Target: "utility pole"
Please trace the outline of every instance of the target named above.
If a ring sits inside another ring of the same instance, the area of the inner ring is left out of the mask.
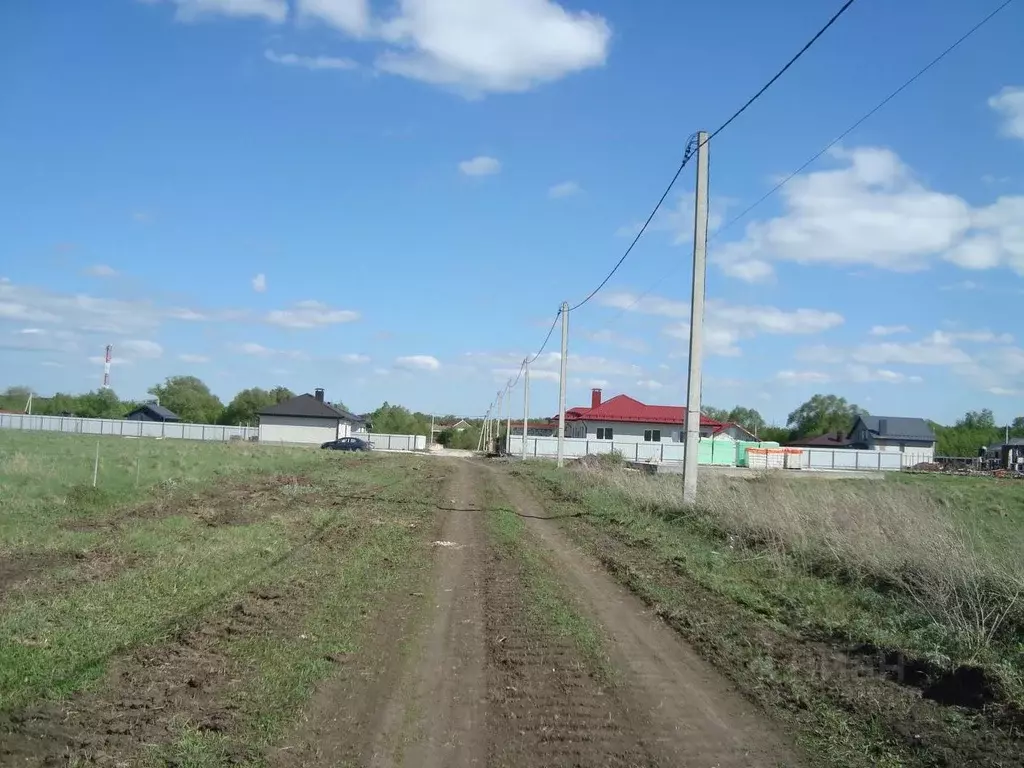
[[[508,402],[507,416],[506,435],[506,453],[511,456],[511,419],[512,403],[511,394],[512,392],[511,379],[506,386],[509,395]]]
[[[683,474],[683,503],[688,506],[696,503],[700,428],[702,344],[705,294],[708,215],[709,134],[701,130],[697,135],[697,176],[695,202],[692,290],[688,368],[686,426]]]
[[[528,421],[529,415],[529,361],[527,357],[523,362],[524,370],[524,414],[523,425],[522,448],[521,456],[525,461],[527,449]]]
[[[561,306],[561,317],[562,321],[559,393],[559,411],[557,453],[557,466],[561,468],[564,464],[565,419],[566,399],[566,392],[568,329],[569,306],[567,302],[563,302]]]
[[[491,445],[494,446],[500,436],[500,424],[503,405],[504,394],[503,390],[499,390],[497,394],[497,405],[494,416],[494,422],[491,437]]]

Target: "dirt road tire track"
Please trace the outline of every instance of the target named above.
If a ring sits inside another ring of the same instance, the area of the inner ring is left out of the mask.
[[[660,766],[729,767],[795,766],[800,763],[795,752],[761,713],[734,691],[726,680],[648,610],[641,600],[613,580],[598,563],[571,544],[554,522],[544,519],[545,511],[520,481],[501,468],[487,468],[505,500],[526,518],[527,527],[546,548],[568,588],[599,623],[607,636],[606,653],[623,678],[620,693],[624,707],[648,719],[644,742]]]
[[[456,474],[446,495],[451,506],[443,511],[436,548],[440,560],[432,594],[427,594],[433,605],[428,623],[416,642],[418,650],[409,656],[408,671],[385,708],[369,759],[365,764],[379,768],[403,765],[412,768],[441,768],[445,766],[483,766],[486,761],[486,738],[484,728],[484,709],[486,700],[481,568],[485,543],[478,497],[471,478],[471,468],[465,461],[456,461]]]

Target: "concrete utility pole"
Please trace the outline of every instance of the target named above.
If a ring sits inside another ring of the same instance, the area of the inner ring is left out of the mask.
[[[503,406],[504,394],[504,390],[499,390],[497,394],[497,405],[494,416],[494,421],[491,439],[492,447],[500,437],[500,425]]]
[[[561,306],[561,316],[562,320],[559,395],[559,415],[557,449],[557,466],[561,468],[564,464],[564,453],[565,425],[567,358],[569,306],[567,302],[563,302]]]
[[[683,473],[683,501],[685,505],[694,505],[697,500],[697,483],[700,429],[702,345],[706,275],[706,252],[708,220],[709,133],[702,131],[697,133],[697,176],[695,202],[692,291],[688,369],[685,447]]]
[[[521,454],[523,459],[526,459],[528,427],[529,409],[529,361],[527,357],[523,362],[524,370],[524,416],[523,425],[522,448]]]
[[[506,453],[511,455],[511,422],[512,400],[511,395],[512,391],[511,380],[507,385],[507,390],[509,395],[508,402],[506,434]]]

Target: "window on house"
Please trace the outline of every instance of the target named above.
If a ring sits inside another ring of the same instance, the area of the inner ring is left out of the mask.
[[[906,448],[906,444],[901,442],[899,445],[899,449],[901,453],[905,452]]]
[[[660,442],[661,438],[661,430],[645,430],[644,437],[645,442]]]
[[[597,439],[602,440],[613,440],[613,428],[597,428]]]

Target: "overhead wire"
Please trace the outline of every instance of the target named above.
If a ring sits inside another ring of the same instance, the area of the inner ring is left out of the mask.
[[[1007,7],[1015,0],[1006,0],[884,98],[841,133],[773,187],[756,201],[715,231],[708,242],[713,242],[725,231],[741,220],[793,180],[797,176],[884,107],[927,72],[945,58]],[[635,298],[633,302],[622,308],[612,321],[616,320],[635,306],[667,278],[679,270],[682,265],[678,264],[661,276],[656,283]]]
[[[623,264],[648,228],[670,193],[683,170],[695,152],[724,130],[750,107],[754,103],[798,61],[853,4],[856,0],[847,0],[826,23],[776,74],[700,144],[696,142],[697,135],[692,133],[688,140],[683,159],[666,188],[642,226],[623,254],[603,280],[581,301],[569,308],[570,313],[584,306],[600,292]]]

